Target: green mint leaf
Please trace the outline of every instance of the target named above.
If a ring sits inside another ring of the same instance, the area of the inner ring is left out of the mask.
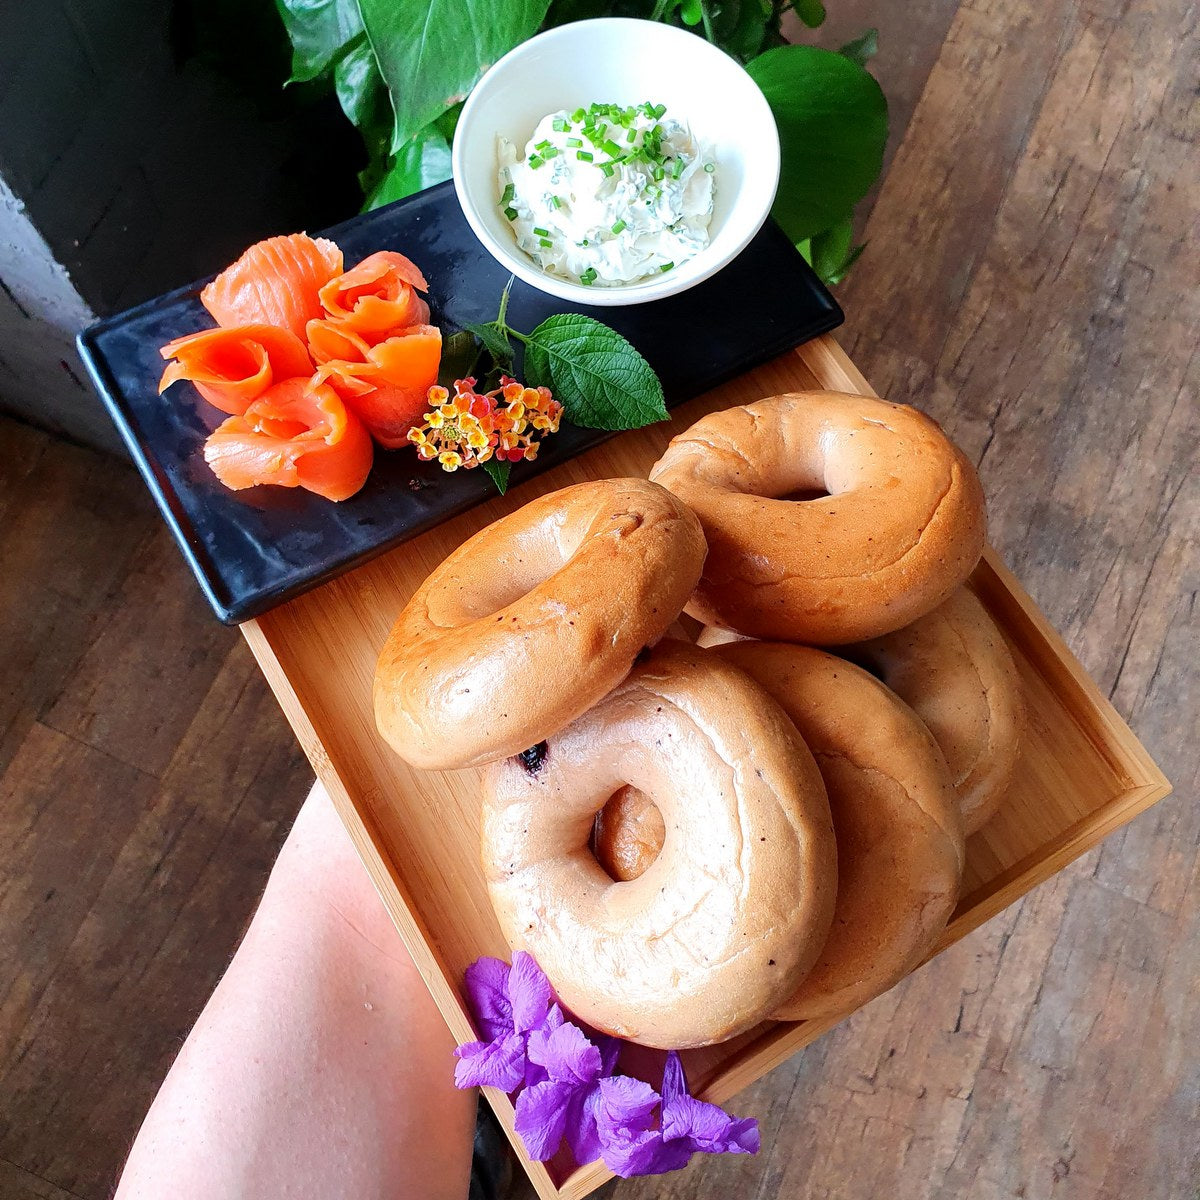
[[[582,314],[568,313],[549,316],[527,336],[524,367],[528,384],[549,387],[558,401],[563,404],[565,417],[576,425],[612,431],[637,428],[668,418],[660,379],[639,352],[615,330]]]
[[[471,331],[463,330],[444,339],[438,378],[438,383],[453,393],[455,381],[473,376],[480,354],[480,348],[475,336]]]
[[[482,468],[492,480],[500,495],[504,495],[507,489],[511,465],[508,461],[501,462],[494,459],[490,459],[482,464]]]
[[[512,364],[513,350],[506,329],[494,322],[481,324],[468,323],[465,328],[481,342],[483,346],[499,365]]]
[[[865,66],[868,61],[878,53],[878,29],[870,28],[859,37],[840,47],[837,52],[855,62],[860,66]]]
[[[886,100],[873,76],[845,55],[805,45],[793,45],[772,49],[750,61],[746,68],[765,94],[777,121],[781,146],[781,180],[772,214],[794,243],[819,233],[843,219],[865,195],[880,172],[888,128]]]

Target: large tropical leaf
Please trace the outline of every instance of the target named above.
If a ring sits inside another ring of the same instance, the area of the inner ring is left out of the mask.
[[[487,67],[536,32],[546,15],[550,0],[358,0],[362,18],[391,97],[394,113],[393,148],[397,150],[452,105],[464,98]]]
[[[795,242],[829,229],[849,215],[879,175],[888,130],[886,101],[876,81],[863,67],[845,55],[804,45],[775,48],[752,60],[746,68],[765,94],[778,123],[782,156],[781,181],[772,213]]]
[[[306,82],[317,78],[333,68],[355,38],[364,34],[357,0],[275,0],[277,9],[292,43],[293,53],[291,82]]]

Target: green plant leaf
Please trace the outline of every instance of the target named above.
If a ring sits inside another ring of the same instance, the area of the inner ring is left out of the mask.
[[[483,344],[483,346],[499,365],[507,364],[511,366],[513,358],[513,349],[505,327],[495,322],[482,324],[467,324],[465,328]]]
[[[888,128],[886,99],[873,77],[855,62],[840,54],[803,44],[772,49],[752,60],[746,68],[766,95],[779,127],[782,161],[780,186],[772,213],[795,243],[822,231],[842,220],[868,191],[880,172]]]
[[[387,160],[391,131],[391,112],[388,92],[365,33],[360,33],[345,49],[333,67],[335,91],[342,108],[348,118],[359,130],[371,159],[382,164]]]
[[[453,392],[455,382],[473,375],[480,357],[480,348],[474,334],[467,330],[461,330],[444,339],[437,383]]]
[[[838,53],[849,58],[860,66],[865,66],[868,61],[878,53],[878,29],[870,28],[859,37],[847,43],[838,49]]]
[[[485,69],[508,51],[534,34],[546,15],[550,0],[358,0],[362,19],[391,95],[394,116],[393,149],[397,150],[450,107],[464,99]]]
[[[356,37],[363,34],[363,24],[357,0],[275,0],[277,10],[292,44],[292,68],[289,82],[306,82],[317,78],[333,68],[348,46]]]
[[[501,462],[494,459],[490,459],[482,464],[483,469],[493,481],[500,495],[504,495],[507,489],[511,467],[510,463],[506,461]]]
[[[823,283],[832,287],[842,282],[852,266],[865,248],[865,244],[854,246],[853,241],[853,224],[851,218],[847,218],[812,238],[809,252],[806,256]]]
[[[716,44],[744,63],[762,50],[774,9],[770,0],[726,0],[713,15],[712,22]]]
[[[817,28],[822,25],[826,18],[826,11],[821,0],[795,0],[792,6],[797,15],[804,24],[810,28]]]
[[[524,368],[527,382],[535,386],[548,386],[564,407],[564,415],[576,425],[607,430],[635,429],[668,418],[660,380],[640,353],[621,334],[593,319],[576,313],[555,314],[537,326],[525,341]]]
[[[451,174],[451,153],[449,144],[434,126],[430,125],[419,132],[396,152],[387,163],[384,172],[368,190],[363,211],[369,210],[408,196],[449,178]]]

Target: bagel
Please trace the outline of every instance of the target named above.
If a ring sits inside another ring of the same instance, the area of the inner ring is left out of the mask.
[[[818,649],[740,640],[706,652],[746,671],[778,701],[813,752],[827,788],[838,845],[838,894],[831,933],[812,971],[771,1015],[780,1020],[797,1020],[846,1013],[894,985],[929,953],[955,907],[964,861],[961,821],[945,761],[928,731],[907,706],[864,671]],[[648,798],[625,795],[619,807],[607,807],[599,823],[607,862],[623,873],[655,858]]]
[[[790,393],[708,415],[673,440],[649,476],[678,495],[699,517],[710,549],[701,581],[685,610],[698,620],[760,638],[828,645],[864,640],[900,628],[933,609],[967,578],[982,553],[986,526],[984,498],[974,467],[931,419],[913,409],[873,398],[830,392]]]
[[[968,588],[960,587],[937,609],[899,631],[837,650],[839,654],[869,670],[918,714],[946,756],[968,836],[983,826],[995,812],[1006,791],[1019,757],[1025,717],[1020,679],[1005,640],[980,601]]]
[[[716,656],[669,640],[650,653],[615,691],[565,729],[531,751],[488,767],[483,779],[482,860],[493,908],[510,946],[533,954],[565,1007],[598,1030],[654,1047],[682,1048],[720,1042],[752,1027],[792,993],[820,951],[830,928],[836,885],[836,853],[825,791],[812,756],[780,708],[757,683]],[[661,812],[665,833],[661,852],[638,880],[614,883],[587,848],[594,818],[607,799],[627,784],[650,797]]]
[[[382,650],[374,679],[374,709],[379,732],[398,754],[414,766],[430,770],[474,766],[513,755],[551,736],[604,696],[628,673],[638,652],[661,636],[676,617],[699,576],[706,548],[696,517],[670,492],[643,479],[622,479],[583,483],[536,499],[472,536],[426,578],[400,614]]]

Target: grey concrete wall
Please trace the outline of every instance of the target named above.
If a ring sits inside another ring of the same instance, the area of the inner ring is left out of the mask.
[[[256,238],[349,215],[307,202],[307,190],[289,163],[309,133],[302,123],[260,107],[200,61],[176,62],[170,28],[173,0],[0,0],[0,169],[7,195],[0,218],[0,278],[11,293],[0,300],[0,408],[93,444],[114,444],[97,401],[73,379],[83,373],[69,341],[92,314],[106,315],[222,267]],[[244,0],[269,7],[272,0]]]
[[[120,442],[103,409],[83,377],[83,369],[76,356],[73,339],[76,332],[92,319],[92,314],[19,201],[0,178],[0,403],[15,413],[32,419],[42,426],[107,449],[117,450]]]

